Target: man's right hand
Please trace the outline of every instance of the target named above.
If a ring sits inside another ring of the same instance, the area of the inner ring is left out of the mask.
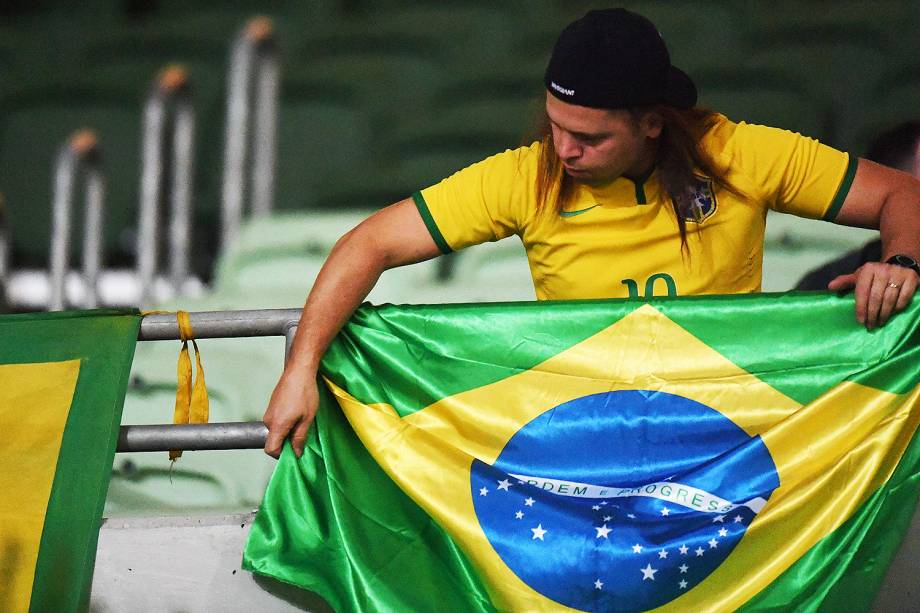
[[[263,419],[269,430],[264,449],[268,455],[279,458],[286,437],[290,436],[293,448],[298,458],[302,455],[308,431],[313,422],[318,406],[318,392],[316,378],[320,358],[333,339],[371,290],[384,270],[433,258],[441,253],[412,199],[405,199],[375,213],[337,241],[313,285],[303,310],[286,362],[285,370],[273,392]]]
[[[315,376],[306,377],[303,373],[292,374],[286,371],[280,379],[273,392],[262,421],[269,430],[264,449],[265,453],[277,459],[280,455],[285,440],[290,434],[293,450],[298,458],[302,456],[308,431],[314,420],[318,405],[319,396]]]

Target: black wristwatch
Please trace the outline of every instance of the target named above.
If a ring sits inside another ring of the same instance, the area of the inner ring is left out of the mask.
[[[900,266],[911,269],[920,276],[920,264],[911,257],[903,254],[896,254],[886,260],[886,263]]]

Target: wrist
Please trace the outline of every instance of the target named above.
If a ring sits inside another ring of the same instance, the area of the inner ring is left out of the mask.
[[[314,379],[319,369],[321,358],[308,354],[301,355],[291,352],[284,363],[283,376],[288,377]]]
[[[920,275],[920,264],[918,264],[917,260],[910,256],[905,254],[894,254],[885,260],[886,263],[906,268],[913,270],[916,274]]]

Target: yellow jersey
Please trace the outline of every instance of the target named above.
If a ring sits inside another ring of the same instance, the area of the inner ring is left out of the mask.
[[[642,181],[621,177],[602,187],[578,184],[564,211],[537,211],[536,183],[541,143],[509,150],[472,165],[412,196],[437,246],[445,253],[483,242],[499,240],[513,234],[519,236],[525,247],[538,300],[557,300],[755,292],[760,290],[765,222],[767,209],[818,219],[834,220],[855,176],[856,159],[812,139],[787,131],[758,125],[732,122],[722,116],[704,136],[701,143],[716,163],[727,169],[726,179],[742,196],[717,188],[706,177],[698,176],[694,195],[695,219],[687,219],[687,250],[682,251],[678,224],[669,198],[658,183],[656,170]]]

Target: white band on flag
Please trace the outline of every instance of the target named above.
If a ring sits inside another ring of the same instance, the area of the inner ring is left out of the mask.
[[[669,502],[702,512],[713,513],[726,513],[740,507],[748,507],[755,515],[761,511],[767,501],[760,496],[743,503],[736,504],[697,487],[669,481],[653,483],[631,488],[624,488],[612,486],[602,486],[542,477],[510,474],[511,477],[557,495],[584,498],[610,499],[640,496],[653,498]]]

